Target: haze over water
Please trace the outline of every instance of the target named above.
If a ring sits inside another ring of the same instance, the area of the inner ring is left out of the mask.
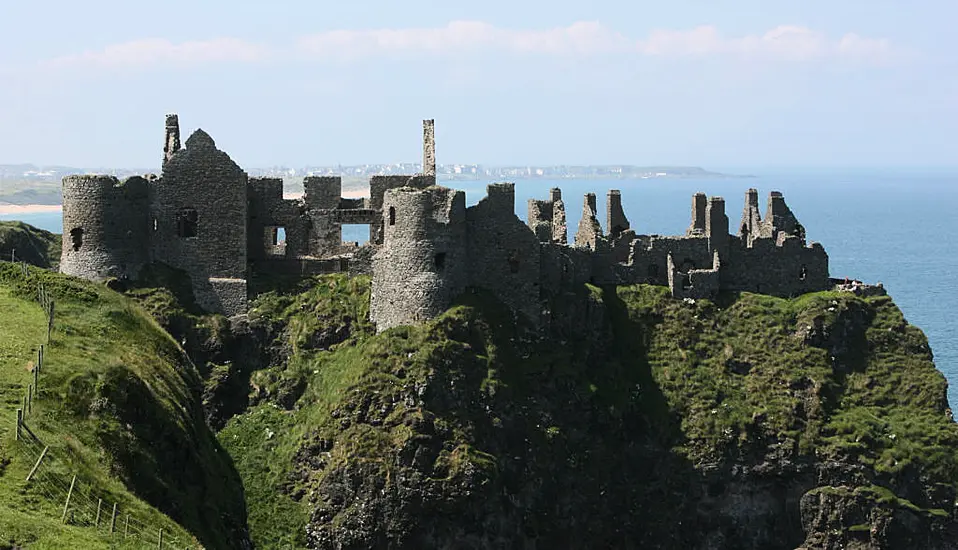
[[[682,235],[690,222],[691,195],[698,191],[725,197],[731,232],[736,232],[744,202],[745,191],[750,187],[758,188],[763,216],[768,193],[773,190],[783,191],[786,201],[806,229],[809,241],[822,242],[829,256],[830,273],[834,277],[849,277],[871,283],[882,282],[909,322],[921,328],[929,338],[936,364],[949,381],[949,403],[958,405],[958,326],[951,317],[958,309],[958,240],[947,238],[957,217],[954,210],[958,201],[958,174],[863,173],[806,173],[792,172],[747,178],[608,180],[516,180],[516,214],[525,221],[528,198],[546,198],[550,187],[561,187],[566,204],[570,243],[581,215],[584,193],[597,193],[600,221],[604,225],[605,195],[609,188],[621,189],[624,210],[637,234]],[[20,219],[51,231],[62,232],[60,213],[21,215]],[[474,204],[485,195],[485,182],[453,181],[445,185],[467,191],[467,204]],[[344,240],[365,240],[365,228],[355,226],[344,229]]]

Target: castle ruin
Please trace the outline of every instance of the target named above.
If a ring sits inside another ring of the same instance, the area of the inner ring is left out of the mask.
[[[489,184],[486,197],[467,208],[464,192],[436,185],[434,121],[423,122],[423,173],[371,177],[368,198],[343,198],[341,177],[305,177],[303,197],[285,200],[280,178],[251,178],[202,130],[196,130],[181,147],[178,117],[167,115],[161,175],[134,176],[123,181],[105,175],[73,175],[63,179],[63,250],[61,272],[99,281],[115,278],[137,279],[147,264],[163,263],[188,273],[197,303],[207,311],[235,315],[247,312],[248,280],[258,274],[278,273],[300,275],[335,272],[372,273],[370,316],[378,330],[426,321],[448,308],[467,288],[485,288],[535,327],[549,324],[548,302],[584,284],[613,285],[644,283],[668,286],[675,298],[711,298],[721,291],[746,291],[786,297],[830,288],[827,253],[819,243],[806,244],[805,231],[778,192],[770,193],[764,219],[759,210],[757,190],[749,189],[737,234],[730,234],[724,199],[697,193],[692,198],[691,224],[683,236],[637,235],[623,211],[620,190],[610,190],[606,197],[605,230],[599,220],[595,193],[584,196],[582,215],[571,245],[567,243],[566,207],[559,189],[551,189],[547,200],[530,199],[526,224],[516,216],[514,183]],[[342,242],[342,224],[369,224],[369,242],[364,245]]]

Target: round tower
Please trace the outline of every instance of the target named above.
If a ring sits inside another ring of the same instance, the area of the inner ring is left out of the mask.
[[[62,182],[62,206],[63,226],[61,272],[100,282],[109,278],[135,278],[142,266],[148,261],[149,233],[148,209],[149,195],[149,181],[140,177],[132,177],[122,182],[109,175],[75,175],[65,177]]]
[[[386,191],[383,203],[384,242],[373,262],[373,276],[370,307],[370,316],[379,331],[395,326],[418,323],[433,318],[447,309],[455,298],[465,290],[466,280],[465,197],[464,192],[440,187],[430,187],[422,190],[405,187]]]

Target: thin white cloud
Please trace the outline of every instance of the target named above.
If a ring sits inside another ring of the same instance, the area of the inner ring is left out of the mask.
[[[59,57],[46,62],[50,65],[63,67],[78,66],[117,67],[129,67],[168,64],[182,66],[221,62],[254,62],[264,60],[269,53],[266,47],[233,38],[219,38],[203,41],[189,41],[176,44],[164,39],[145,39],[111,45],[99,50]]]
[[[233,38],[175,43],[162,39],[147,39],[117,44],[98,50],[60,57],[46,63],[56,66],[134,67],[161,64],[184,66],[221,62],[254,62],[276,59],[290,59],[300,56],[315,60],[342,61],[395,56],[458,56],[466,54],[502,53],[553,56],[594,56],[612,54],[677,57],[722,55],[787,60],[805,60],[831,58],[882,61],[890,56],[893,50],[887,40],[868,38],[851,33],[835,39],[803,26],[781,25],[761,34],[725,38],[715,26],[702,26],[687,30],[655,30],[642,38],[631,38],[598,22],[580,21],[567,26],[549,29],[515,29],[499,27],[480,21],[453,21],[442,27],[426,28],[353,30],[333,30],[300,37],[291,49],[274,48]]]
[[[630,38],[597,22],[582,21],[563,27],[545,30],[500,28],[479,21],[454,21],[443,27],[411,29],[345,30],[323,32],[301,38],[298,42],[301,51],[319,59],[340,60],[411,53],[449,55],[480,51],[504,51],[521,54],[566,55],[594,55],[616,53],[629,53],[652,56],[688,56],[733,55],[799,60],[821,58],[879,58],[891,52],[888,41],[864,38],[852,33],[832,41],[825,34],[800,26],[784,25],[776,27],[763,34],[724,38],[714,26],[702,26],[687,30],[654,30],[645,38]]]

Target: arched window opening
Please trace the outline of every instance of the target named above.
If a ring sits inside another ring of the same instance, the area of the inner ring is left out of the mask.
[[[73,251],[79,251],[82,246],[83,242],[83,228],[73,228],[70,232],[72,247]]]
[[[395,225],[396,217],[395,207],[390,207],[389,210],[389,224],[390,226]]]
[[[178,211],[176,220],[177,226],[177,233],[180,238],[193,238],[197,236],[198,222],[198,214],[196,210],[192,208],[183,208]]]

